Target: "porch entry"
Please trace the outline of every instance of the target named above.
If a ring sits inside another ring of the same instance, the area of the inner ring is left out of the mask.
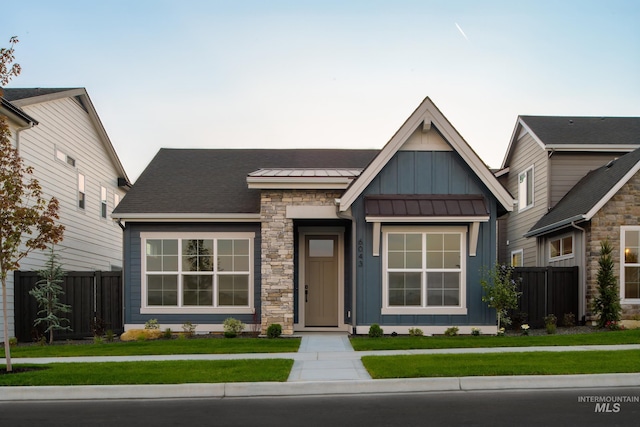
[[[305,318],[305,327],[338,327],[338,287],[339,272],[338,263],[338,239],[336,235],[306,235],[304,240],[305,248],[305,278],[304,282]]]

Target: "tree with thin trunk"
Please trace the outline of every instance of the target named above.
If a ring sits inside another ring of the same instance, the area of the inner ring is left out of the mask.
[[[619,290],[616,278],[614,274],[614,263],[612,257],[612,245],[606,240],[601,242],[601,248],[599,262],[599,268],[597,274],[597,286],[598,294],[594,299],[593,306],[594,312],[598,317],[598,327],[615,327],[620,319],[621,306]]]
[[[12,371],[9,341],[7,291],[7,278],[9,273],[19,269],[21,260],[34,250],[45,250],[50,243],[57,243],[63,239],[64,226],[56,224],[60,202],[54,197],[48,201],[44,198],[40,184],[32,176],[33,168],[24,165],[17,149],[13,146],[7,118],[0,114],[0,279],[2,286],[2,306],[5,355],[7,372]],[[19,40],[13,36],[10,40],[10,48],[0,48],[0,88],[5,86],[12,78],[20,73],[20,66],[14,63],[14,46]]]

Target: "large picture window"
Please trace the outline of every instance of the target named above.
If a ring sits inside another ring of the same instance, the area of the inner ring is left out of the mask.
[[[144,256],[143,289],[144,300],[143,307],[148,312],[173,312],[177,310],[192,312],[244,312],[253,306],[252,260],[253,233],[206,233],[194,235],[179,235],[147,233],[141,236]]]
[[[623,302],[636,304],[640,304],[640,226],[623,226],[621,229],[621,247],[625,249],[621,251],[620,295]]]
[[[465,273],[466,251],[466,227],[420,227],[416,228],[398,227],[389,227],[383,231],[384,246],[383,303],[382,314],[417,314],[426,313],[466,314],[466,289]]]

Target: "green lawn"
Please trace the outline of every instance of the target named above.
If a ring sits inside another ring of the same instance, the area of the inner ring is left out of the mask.
[[[421,337],[401,336],[394,337],[386,336],[381,338],[351,337],[351,343],[356,351],[377,350],[437,349],[448,348],[512,347],[545,346],[603,345],[622,344],[640,344],[640,328],[635,330],[613,331],[602,331],[580,334],[529,336],[505,336],[501,337],[488,335],[474,336],[467,335],[454,337],[442,336]]]
[[[153,355],[180,354],[227,354],[297,352],[300,344],[300,338],[273,339],[253,338],[236,338],[232,339],[218,338],[194,338],[190,339],[176,339],[168,340],[164,339],[143,341],[119,342],[96,344],[58,344],[41,346],[37,345],[20,345],[11,349],[11,358],[44,357],[100,356]],[[0,352],[0,357],[4,357],[4,347]]]
[[[94,363],[53,363],[45,365],[13,365],[14,370],[27,367],[34,368],[38,370],[0,375],[0,386],[84,385],[152,384],[214,383],[233,382],[276,381],[282,382],[287,380],[294,361],[289,359],[259,359],[255,360],[182,361],[118,362]],[[4,369],[5,365],[0,365],[0,369]]]
[[[527,352],[521,353],[463,354],[446,354],[395,356],[365,356],[361,360],[373,379],[436,377],[488,376],[507,375],[554,375],[640,372],[640,350],[622,350],[618,351]]]

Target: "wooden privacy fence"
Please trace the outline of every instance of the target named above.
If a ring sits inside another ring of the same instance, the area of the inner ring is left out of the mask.
[[[106,330],[110,329],[116,334],[123,333],[123,296],[122,271],[72,271],[66,273],[62,287],[64,294],[60,297],[61,302],[71,306],[71,312],[57,314],[61,318],[67,318],[72,331],[54,331],[54,339],[77,339],[93,336],[92,323],[97,320],[103,322]],[[40,324],[37,332],[33,325],[34,320],[38,317],[37,313],[39,309],[35,298],[28,293],[40,279],[37,272],[28,272],[16,271],[14,275],[15,291],[15,330],[16,338],[22,342],[31,341],[45,329]]]
[[[519,301],[519,307],[513,313],[527,313],[527,322],[531,327],[538,328],[544,327],[544,318],[549,314],[554,314],[558,320],[558,324],[561,324],[564,314],[573,313],[578,321],[579,284],[578,279],[578,267],[519,267],[514,269],[513,278],[521,278],[520,290],[522,294]]]

